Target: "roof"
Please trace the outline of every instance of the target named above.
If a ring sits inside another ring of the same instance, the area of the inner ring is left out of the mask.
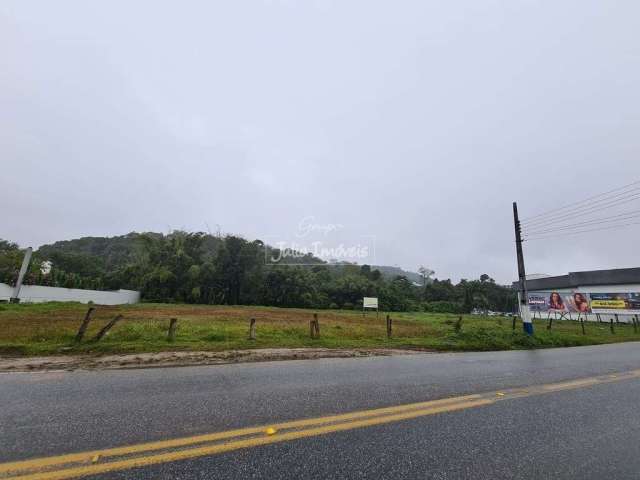
[[[526,281],[528,290],[545,290],[552,289],[573,288],[581,286],[600,285],[640,284],[640,267],[635,268],[615,269],[578,272],[571,272],[567,275],[530,279]],[[513,282],[513,288],[519,287],[519,282]]]

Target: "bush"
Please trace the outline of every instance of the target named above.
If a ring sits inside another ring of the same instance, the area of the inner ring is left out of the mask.
[[[483,327],[477,329],[466,331],[460,331],[456,333],[452,333],[447,336],[449,341],[454,348],[465,350],[470,349],[480,351],[484,350],[488,351],[497,350],[508,350],[512,348],[512,342],[510,337],[499,332],[492,331]]]
[[[451,313],[456,314],[465,313],[461,304],[457,302],[443,301],[434,301],[432,302],[427,302],[423,303],[423,311],[431,313]]]

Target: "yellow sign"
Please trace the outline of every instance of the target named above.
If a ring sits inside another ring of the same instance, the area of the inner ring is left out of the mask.
[[[604,309],[602,308],[615,309],[626,309],[626,303],[623,299],[607,300],[597,300],[591,299],[591,308],[597,308]]]

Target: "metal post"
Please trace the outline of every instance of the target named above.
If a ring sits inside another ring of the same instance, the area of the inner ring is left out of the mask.
[[[25,254],[16,284],[15,285],[12,297],[10,299],[10,303],[19,303],[19,295],[21,287],[31,259],[32,253],[32,247],[28,247],[25,252]]]
[[[529,335],[533,335],[533,326],[529,308],[528,295],[526,283],[526,277],[523,253],[521,231],[521,227],[518,215],[517,203],[513,201],[513,208],[515,235],[518,271],[520,286],[520,314],[522,319],[524,332]]]

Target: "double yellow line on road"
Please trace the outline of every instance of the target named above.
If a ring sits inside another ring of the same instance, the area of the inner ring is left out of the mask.
[[[499,401],[580,388],[605,383],[640,377],[640,369],[634,371],[551,384],[462,396],[429,401],[294,421],[262,426],[238,429],[208,434],[106,449],[61,455],[0,464],[0,479],[25,480],[58,480],[74,478],[218,454],[235,450],[259,446],[400,421],[442,413],[489,405]]]

